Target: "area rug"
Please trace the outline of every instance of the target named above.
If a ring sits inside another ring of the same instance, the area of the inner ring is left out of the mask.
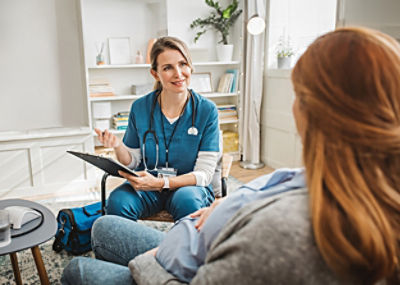
[[[60,279],[64,268],[74,256],[63,251],[61,253],[57,253],[52,250],[53,238],[47,242],[39,246],[49,279],[50,284],[61,284]],[[88,204],[92,202],[99,201],[100,196],[97,192],[95,193],[86,194],[69,200],[63,199],[53,199],[38,201],[45,206],[50,208],[56,215],[60,209],[80,206]],[[40,284],[40,281],[31,251],[29,250],[25,250],[17,253],[22,280],[24,284]],[[9,257],[9,254],[4,256],[0,256],[0,284],[15,284],[13,272]],[[173,224],[169,223],[146,221],[139,221],[139,222],[147,225],[162,231],[168,231]],[[230,176],[228,180],[228,194],[234,191],[243,184],[233,177]],[[90,252],[82,256],[94,257],[93,253]]]

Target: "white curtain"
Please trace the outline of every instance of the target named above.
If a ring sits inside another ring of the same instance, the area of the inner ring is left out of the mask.
[[[265,41],[265,31],[260,34],[255,36],[245,31],[246,38],[244,51],[245,53],[244,80],[244,85],[242,89],[244,93],[241,101],[242,123],[240,126],[240,139],[242,150],[243,159],[244,163],[252,164],[256,169],[256,165],[260,164],[260,114],[263,86],[264,57]],[[265,20],[265,5],[263,0],[245,0],[247,5],[247,13],[243,16],[247,17],[247,21],[253,16],[257,14]]]

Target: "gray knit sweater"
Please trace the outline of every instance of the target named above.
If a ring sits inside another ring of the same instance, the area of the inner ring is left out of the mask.
[[[346,284],[332,273],[323,260],[314,241],[309,215],[308,195],[306,190],[296,190],[251,203],[236,213],[222,230],[210,248],[204,265],[200,267],[190,284],[328,284]],[[162,268],[153,256],[147,255],[141,255],[129,262],[129,268],[137,284],[183,284]]]

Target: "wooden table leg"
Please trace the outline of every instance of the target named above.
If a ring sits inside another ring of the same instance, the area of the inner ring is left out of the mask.
[[[17,253],[15,252],[9,254],[10,256],[11,261],[14,275],[16,284],[18,285],[22,285],[22,281],[19,269],[18,262]]]
[[[42,284],[48,285],[50,284],[49,281],[47,274],[42,258],[40,250],[38,246],[34,246],[36,247],[32,247],[31,249],[36,265],[39,275],[41,283]]]

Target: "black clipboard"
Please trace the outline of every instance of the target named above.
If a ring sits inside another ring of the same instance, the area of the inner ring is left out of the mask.
[[[123,177],[119,175],[118,170],[123,171],[134,176],[139,177],[134,171],[128,168],[117,161],[116,161],[111,158],[95,155],[73,151],[67,151],[67,152],[84,160],[110,174],[114,176],[123,178]]]

